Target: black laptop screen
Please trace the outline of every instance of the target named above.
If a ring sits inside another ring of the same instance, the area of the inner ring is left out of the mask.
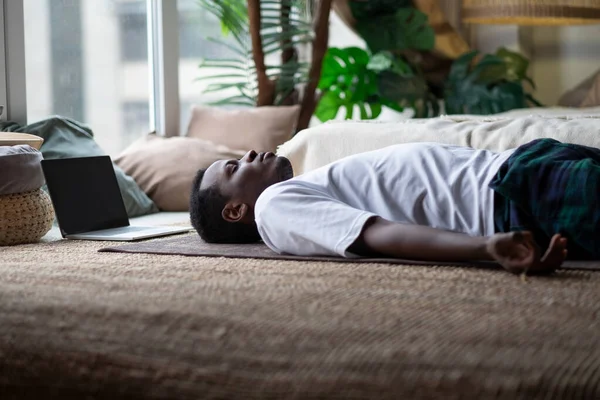
[[[109,156],[47,160],[42,160],[42,167],[60,228],[63,235],[88,232],[96,230],[127,226],[129,222],[111,161]]]

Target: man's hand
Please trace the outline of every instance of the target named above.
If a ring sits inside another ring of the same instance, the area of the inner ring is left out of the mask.
[[[487,250],[492,257],[508,271],[517,274],[525,273],[536,274],[548,274],[553,272],[560,266],[567,256],[567,239],[558,234],[554,235],[551,240],[549,247],[543,256],[540,259],[540,250],[529,231],[520,232],[498,233],[490,237],[487,243]]]

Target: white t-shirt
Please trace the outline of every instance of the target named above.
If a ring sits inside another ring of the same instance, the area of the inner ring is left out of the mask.
[[[347,250],[359,236],[366,221],[374,216],[401,223],[423,225],[446,230],[465,233],[472,236],[490,235],[494,233],[493,210],[493,190],[487,186],[501,165],[515,150],[498,153],[436,143],[413,143],[395,145],[378,150],[350,156],[305,174],[269,187],[258,198],[255,209],[255,217],[259,233],[266,244],[275,252],[299,255],[337,255],[353,257]]]

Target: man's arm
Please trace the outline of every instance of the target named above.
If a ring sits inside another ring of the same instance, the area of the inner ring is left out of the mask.
[[[433,261],[450,261],[493,260],[498,262],[510,272],[517,273],[528,271],[540,273],[551,272],[559,266],[566,256],[566,240],[559,235],[555,235],[547,252],[540,259],[540,252],[531,235],[527,232],[500,233],[490,237],[473,237],[465,234],[445,231],[424,226],[410,225],[395,223],[378,217],[370,219],[364,227],[358,239],[350,246],[349,251],[356,254],[366,256],[388,256],[400,258]]]

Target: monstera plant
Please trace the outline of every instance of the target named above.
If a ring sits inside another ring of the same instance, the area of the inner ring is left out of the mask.
[[[424,67],[424,60],[433,50],[435,43],[435,32],[429,24],[427,15],[413,6],[411,0],[372,0],[368,1],[346,0],[353,16],[352,28],[365,40],[367,50],[355,48],[330,48],[325,56],[319,88],[323,94],[314,114],[322,121],[335,118],[340,108],[346,109],[345,118],[352,118],[355,111],[359,111],[361,119],[377,118],[383,105],[401,112],[405,108],[413,108],[415,117],[430,117],[439,115],[443,111],[449,113],[490,114],[528,106],[529,104],[540,105],[524,88],[525,81],[534,87],[533,82],[527,75],[528,61],[521,55],[503,48],[495,54],[481,55],[476,52],[467,52],[453,61],[448,59],[442,79],[431,79]]]
[[[366,42],[368,50],[353,48],[344,49],[330,48],[325,57],[319,88],[323,92],[315,114],[322,122],[335,117],[340,106],[346,108],[346,118],[352,118],[354,110],[358,108],[362,120],[376,118],[384,105],[401,112],[405,107],[413,108],[418,116],[434,116],[440,111],[436,97],[431,94],[426,81],[418,65],[410,63],[404,52],[412,50],[427,51],[433,48],[435,41],[435,33],[429,25],[427,16],[412,6],[410,1],[372,1],[368,2],[350,2],[353,13],[356,18],[356,30]],[[340,83],[331,86],[332,81]]]
[[[318,87],[322,94],[316,110],[316,116],[323,121],[334,119],[342,106],[346,111],[346,117],[351,119],[356,105],[359,109],[362,120],[376,118],[381,112],[382,107],[381,100],[377,94],[377,88],[376,73],[368,68],[369,56],[364,50],[354,47],[345,49],[329,48],[323,62],[323,71]]]
[[[541,106],[539,102],[524,90],[524,81],[535,87],[532,79],[527,76],[528,62],[526,58],[517,53],[501,48],[494,55],[488,54],[484,55],[477,61],[479,55],[477,51],[470,52],[457,59],[452,66],[445,88],[445,106],[447,114],[493,114],[518,108],[527,108],[530,104]]]

